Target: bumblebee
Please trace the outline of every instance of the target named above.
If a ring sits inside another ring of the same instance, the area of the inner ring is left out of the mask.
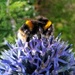
[[[42,16],[38,16],[37,18],[36,16],[36,20],[25,20],[27,21],[23,24],[25,25],[22,25],[18,31],[18,38],[19,38],[23,41],[29,41],[32,37],[32,36],[36,34],[40,34],[47,35],[48,36],[49,34],[50,36],[53,31],[52,22],[46,18]]]

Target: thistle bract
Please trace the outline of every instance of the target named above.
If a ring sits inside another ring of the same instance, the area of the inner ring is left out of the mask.
[[[23,42],[19,39],[17,40],[15,45],[12,45],[7,42],[8,47],[9,45],[9,49],[8,51],[6,50],[3,52],[2,53],[0,61],[0,71],[1,75],[74,75],[75,66],[74,53],[72,52],[70,47],[73,45],[69,45],[68,42],[61,41],[60,37],[58,35],[55,39],[54,36],[51,35],[50,37],[46,37],[42,35],[41,34],[41,38],[39,40],[38,35],[34,35],[32,39],[28,42],[22,43]]]

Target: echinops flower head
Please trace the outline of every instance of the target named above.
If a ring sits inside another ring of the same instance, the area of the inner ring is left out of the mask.
[[[46,37],[43,35],[42,34],[40,39],[39,39],[37,34],[35,35],[34,35],[32,39],[28,42],[23,43],[20,39],[17,39],[16,43],[14,44],[9,44],[7,41],[7,44],[9,48],[9,50],[6,50],[3,52],[2,53],[0,61],[0,75],[75,75],[75,64],[74,53],[70,50],[72,50],[71,45],[72,47],[72,44],[68,44],[68,42],[65,42],[61,40],[60,35],[60,33],[56,38],[52,35],[49,36],[51,37]]]

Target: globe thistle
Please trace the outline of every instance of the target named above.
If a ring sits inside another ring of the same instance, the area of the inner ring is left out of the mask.
[[[2,51],[2,53],[0,61],[0,75],[75,75],[75,63],[74,54],[71,50],[73,49],[69,48],[73,45],[70,44],[69,46],[68,42],[65,42],[60,39],[60,35],[58,35],[55,39],[53,35],[49,36],[51,37],[46,37],[43,35],[42,34],[40,39],[39,40],[38,35],[34,35],[32,39],[28,42],[22,43],[22,42],[19,38],[16,42],[16,44],[12,44],[12,45],[7,42],[7,44],[9,48],[8,52],[6,49],[3,53]]]

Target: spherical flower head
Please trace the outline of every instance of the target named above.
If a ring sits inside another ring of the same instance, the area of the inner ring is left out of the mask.
[[[75,71],[74,72],[75,68],[75,64],[74,55],[70,47],[73,45],[69,45],[68,42],[61,41],[60,36],[59,34],[55,39],[53,35],[49,36],[51,37],[46,37],[43,35],[42,34],[40,39],[39,40],[38,35],[34,35],[32,39],[28,42],[22,43],[22,42],[19,38],[16,42],[16,44],[12,45],[7,42],[8,47],[9,45],[9,49],[8,51],[6,50],[3,52],[2,53],[0,61],[0,71],[1,75],[74,75]]]

